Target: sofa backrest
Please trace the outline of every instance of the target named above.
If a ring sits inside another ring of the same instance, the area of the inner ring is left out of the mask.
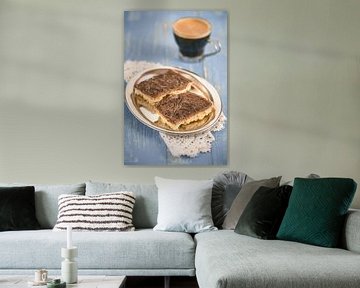
[[[112,183],[94,182],[90,181],[86,183],[86,195],[94,195],[113,192],[127,191],[131,191],[135,194],[136,198],[135,204],[133,212],[133,223],[136,229],[143,228],[153,228],[157,224],[158,204],[158,195],[157,188],[155,184],[136,184],[116,183]]]

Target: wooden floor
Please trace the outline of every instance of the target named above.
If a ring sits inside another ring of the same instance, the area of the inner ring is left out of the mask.
[[[164,277],[140,277],[128,276],[126,282],[126,288],[140,287],[145,288],[163,288],[164,286]],[[187,277],[183,276],[185,277],[171,277],[170,280],[170,287],[173,288],[196,288],[200,287],[198,285],[195,277]]]

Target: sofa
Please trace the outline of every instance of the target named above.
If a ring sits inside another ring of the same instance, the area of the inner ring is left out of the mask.
[[[165,287],[170,287],[169,276],[196,276],[200,288],[267,287],[360,287],[360,210],[349,210],[346,214],[342,232],[341,246],[334,248],[328,248],[291,241],[260,239],[236,233],[232,230],[216,229],[206,232],[197,233],[158,231],[152,229],[157,225],[158,209],[158,190],[156,184],[131,184],[90,182],[71,185],[34,185],[36,215],[41,227],[35,230],[7,231],[0,232],[0,275],[19,274],[32,274],[36,269],[45,268],[49,271],[49,275],[59,275],[62,258],[60,254],[61,247],[66,247],[66,231],[52,231],[58,216],[58,197],[63,194],[82,195],[95,195],[120,191],[131,191],[137,196],[133,212],[133,222],[136,231],[112,232],[73,232],[73,244],[78,247],[78,264],[79,274],[91,274],[141,276],[165,276]],[[0,187],[21,185],[23,184],[0,184]]]

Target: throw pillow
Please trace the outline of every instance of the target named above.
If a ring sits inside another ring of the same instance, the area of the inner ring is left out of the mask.
[[[204,180],[200,181],[194,180],[178,180],[155,177],[155,182],[158,189],[158,202],[159,208],[157,220],[157,224],[154,228],[154,230],[168,231],[173,231],[193,233],[216,230],[216,227],[214,227],[211,215],[211,196],[213,181],[211,180]]]
[[[28,230],[39,229],[40,227],[36,217],[35,206],[35,190],[33,186],[27,186],[23,187],[0,187],[0,231],[23,230]]]
[[[240,217],[251,198],[258,189],[262,186],[272,188],[278,187],[281,179],[281,176],[277,177],[273,177],[273,178],[254,181],[244,184],[243,186],[234,200],[229,211],[224,219],[223,228],[224,229],[234,230],[236,225],[240,218]]]
[[[134,227],[132,221],[132,213],[135,202],[135,198],[132,192],[119,192],[115,193],[109,193],[91,196],[59,195],[59,210],[58,219],[54,229],[55,231],[64,230],[70,225],[74,231],[133,231]]]
[[[295,178],[293,190],[289,201],[289,205],[277,235],[277,239],[295,241],[319,246],[330,247],[336,247],[339,241],[344,220],[353,198],[356,190],[356,184],[352,179],[346,178],[325,178],[313,179]]]
[[[286,210],[292,189],[292,186],[286,185],[280,187],[274,188],[260,187],[255,193],[246,207],[237,224],[235,230],[236,233],[262,239],[275,239],[277,233]]]
[[[212,190],[212,201],[211,205],[212,213],[214,224],[217,228],[221,228],[224,221],[225,217],[229,210],[233,201],[236,197],[242,186],[251,179],[247,174],[241,172],[233,171],[221,173],[214,178],[214,182]]]

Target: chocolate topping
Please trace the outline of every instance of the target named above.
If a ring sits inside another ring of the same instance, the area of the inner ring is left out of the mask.
[[[207,109],[212,106],[212,103],[208,100],[200,96],[190,92],[174,95],[170,95],[160,101],[156,106],[157,110],[170,122],[175,124],[183,121],[194,115]]]
[[[191,81],[187,79],[181,75],[169,69],[166,73],[160,74],[153,77],[147,80],[141,82],[135,85],[135,88],[139,90],[143,93],[149,96],[154,98],[160,95],[166,94],[171,92],[175,90],[181,90],[186,88]]]

